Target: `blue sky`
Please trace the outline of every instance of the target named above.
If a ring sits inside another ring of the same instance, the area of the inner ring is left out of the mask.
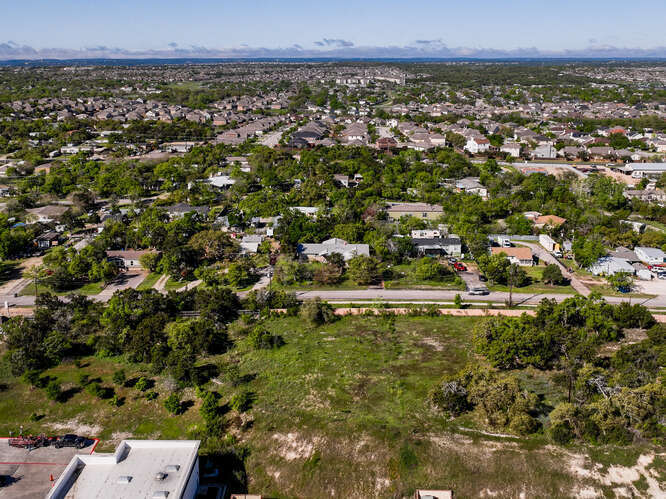
[[[89,53],[91,48],[103,52],[149,53],[153,51],[179,51],[197,53],[234,51],[240,54],[260,48],[279,49],[286,55],[319,51],[343,54],[381,53],[387,55],[427,52],[456,55],[475,54],[487,48],[503,52],[534,48],[543,53],[571,51],[622,49],[653,49],[666,47],[666,0],[575,0],[478,0],[471,2],[440,0],[405,1],[385,0],[308,0],[105,0],[1,0],[3,21],[0,36],[0,55],[16,52],[57,53],[55,49],[68,53]]]

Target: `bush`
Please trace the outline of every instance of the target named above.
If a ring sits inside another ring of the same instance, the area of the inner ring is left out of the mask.
[[[103,399],[107,399],[112,397],[114,393],[112,389],[103,387],[99,383],[95,382],[86,386],[86,391],[90,394],[98,398]]]
[[[252,348],[257,349],[269,349],[278,348],[284,344],[283,338],[279,335],[275,335],[265,330],[259,325],[252,330],[248,336],[248,341]]]
[[[140,377],[137,381],[135,385],[134,385],[136,389],[142,392],[144,392],[149,386],[149,381],[144,377]]]
[[[214,419],[218,416],[218,398],[216,393],[212,392],[205,392],[202,397],[202,404],[200,408],[200,413],[205,422],[210,421]]]
[[[181,403],[180,399],[178,395],[174,393],[170,395],[165,399],[163,404],[166,410],[170,413],[176,415],[180,413],[181,409]]]
[[[152,391],[145,393],[145,398],[150,401],[151,400],[155,400],[158,396],[158,394],[156,392]]]
[[[78,378],[78,383],[81,387],[85,387],[86,386],[90,383],[90,379],[88,374],[84,373],[79,373]]]
[[[300,316],[313,325],[319,325],[332,322],[337,319],[332,306],[325,302],[323,302],[318,298],[304,302],[301,306]]]
[[[120,386],[124,385],[126,381],[126,376],[124,370],[121,369],[114,372],[112,377],[112,381],[116,384]]]
[[[43,388],[45,385],[45,378],[41,378],[41,371],[37,370],[28,370],[23,373],[22,377],[23,381],[27,383],[32,387],[39,388]]]
[[[54,401],[60,401],[61,397],[62,397],[62,393],[60,385],[57,381],[50,381],[45,388],[45,392],[48,399]]]
[[[234,410],[238,412],[244,412],[250,409],[252,402],[252,394],[247,391],[242,391],[233,395],[229,403],[230,407]]]

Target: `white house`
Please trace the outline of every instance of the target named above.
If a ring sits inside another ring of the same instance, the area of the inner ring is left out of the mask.
[[[632,266],[626,259],[617,257],[606,256],[597,260],[588,270],[595,275],[613,275],[619,273],[627,273],[633,275],[635,270]]]
[[[500,147],[500,151],[507,153],[512,157],[516,158],[520,157],[521,145],[516,142],[507,142]]]
[[[349,260],[358,255],[369,256],[369,244],[351,244],[339,238],[333,238],[319,243],[307,243],[299,244],[297,250],[300,256],[303,256],[310,260],[323,261],[325,257],[337,252],[342,255],[345,261]]]
[[[463,148],[473,154],[483,153],[488,151],[490,147],[490,141],[483,137],[471,137]]]
[[[657,248],[641,247],[635,247],[634,251],[636,255],[640,260],[642,262],[649,265],[658,265],[666,263],[666,254],[662,250]]]
[[[548,144],[544,144],[538,146],[534,149],[532,154],[534,158],[545,159],[553,159],[557,157],[557,151],[552,145]]]

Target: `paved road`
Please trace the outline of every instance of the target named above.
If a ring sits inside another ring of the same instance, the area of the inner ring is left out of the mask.
[[[263,136],[259,141],[260,144],[266,146],[271,147],[275,147],[279,142],[282,136],[283,130],[281,129],[276,131],[269,133]]]
[[[302,299],[312,299],[317,297],[327,301],[349,303],[347,302],[370,301],[414,302],[443,301],[452,301],[456,294],[461,294],[465,302],[486,302],[503,303],[509,299],[509,292],[492,292],[484,296],[472,296],[463,291],[408,289],[363,289],[361,290],[324,290],[302,291],[296,292],[296,296]],[[513,300],[516,305],[537,304],[544,298],[553,299],[559,302],[573,295],[560,293],[546,293],[542,294],[526,293],[519,293],[513,292]],[[642,303],[649,307],[666,307],[666,296],[658,296],[651,299],[626,297],[604,297],[608,303],[619,303],[627,301],[633,303]]]
[[[453,302],[456,294],[460,294],[465,302],[473,302],[503,304],[508,301],[509,293],[505,292],[492,292],[484,296],[472,296],[463,291],[411,289],[362,289],[358,290],[325,290],[299,291],[295,293],[298,298],[304,300],[318,298],[326,301],[348,303],[378,302],[412,303]],[[524,293],[513,293],[513,300],[515,305],[536,305],[544,298],[553,299],[559,302],[573,295],[560,293],[546,293],[542,294]],[[652,298],[618,297],[604,297],[608,303],[617,304],[623,302],[640,303],[651,308],[666,308],[666,295],[662,295]],[[24,307],[34,306],[35,296],[0,296],[0,305],[7,301],[9,306]],[[106,301],[103,296],[97,295],[90,298]]]

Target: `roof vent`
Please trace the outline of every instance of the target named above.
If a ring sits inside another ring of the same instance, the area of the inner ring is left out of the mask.
[[[155,475],[155,480],[161,481],[165,479],[167,475],[167,474],[163,472],[157,472]]]
[[[118,477],[117,483],[122,484],[127,484],[131,482],[132,478],[132,476],[124,475]]]
[[[162,499],[168,497],[169,493],[170,492],[163,490],[159,490],[161,491],[155,491],[152,496],[153,499]]]
[[[168,472],[175,472],[179,471],[180,467],[180,465],[178,464],[174,464],[170,465],[168,465],[164,468]]]

